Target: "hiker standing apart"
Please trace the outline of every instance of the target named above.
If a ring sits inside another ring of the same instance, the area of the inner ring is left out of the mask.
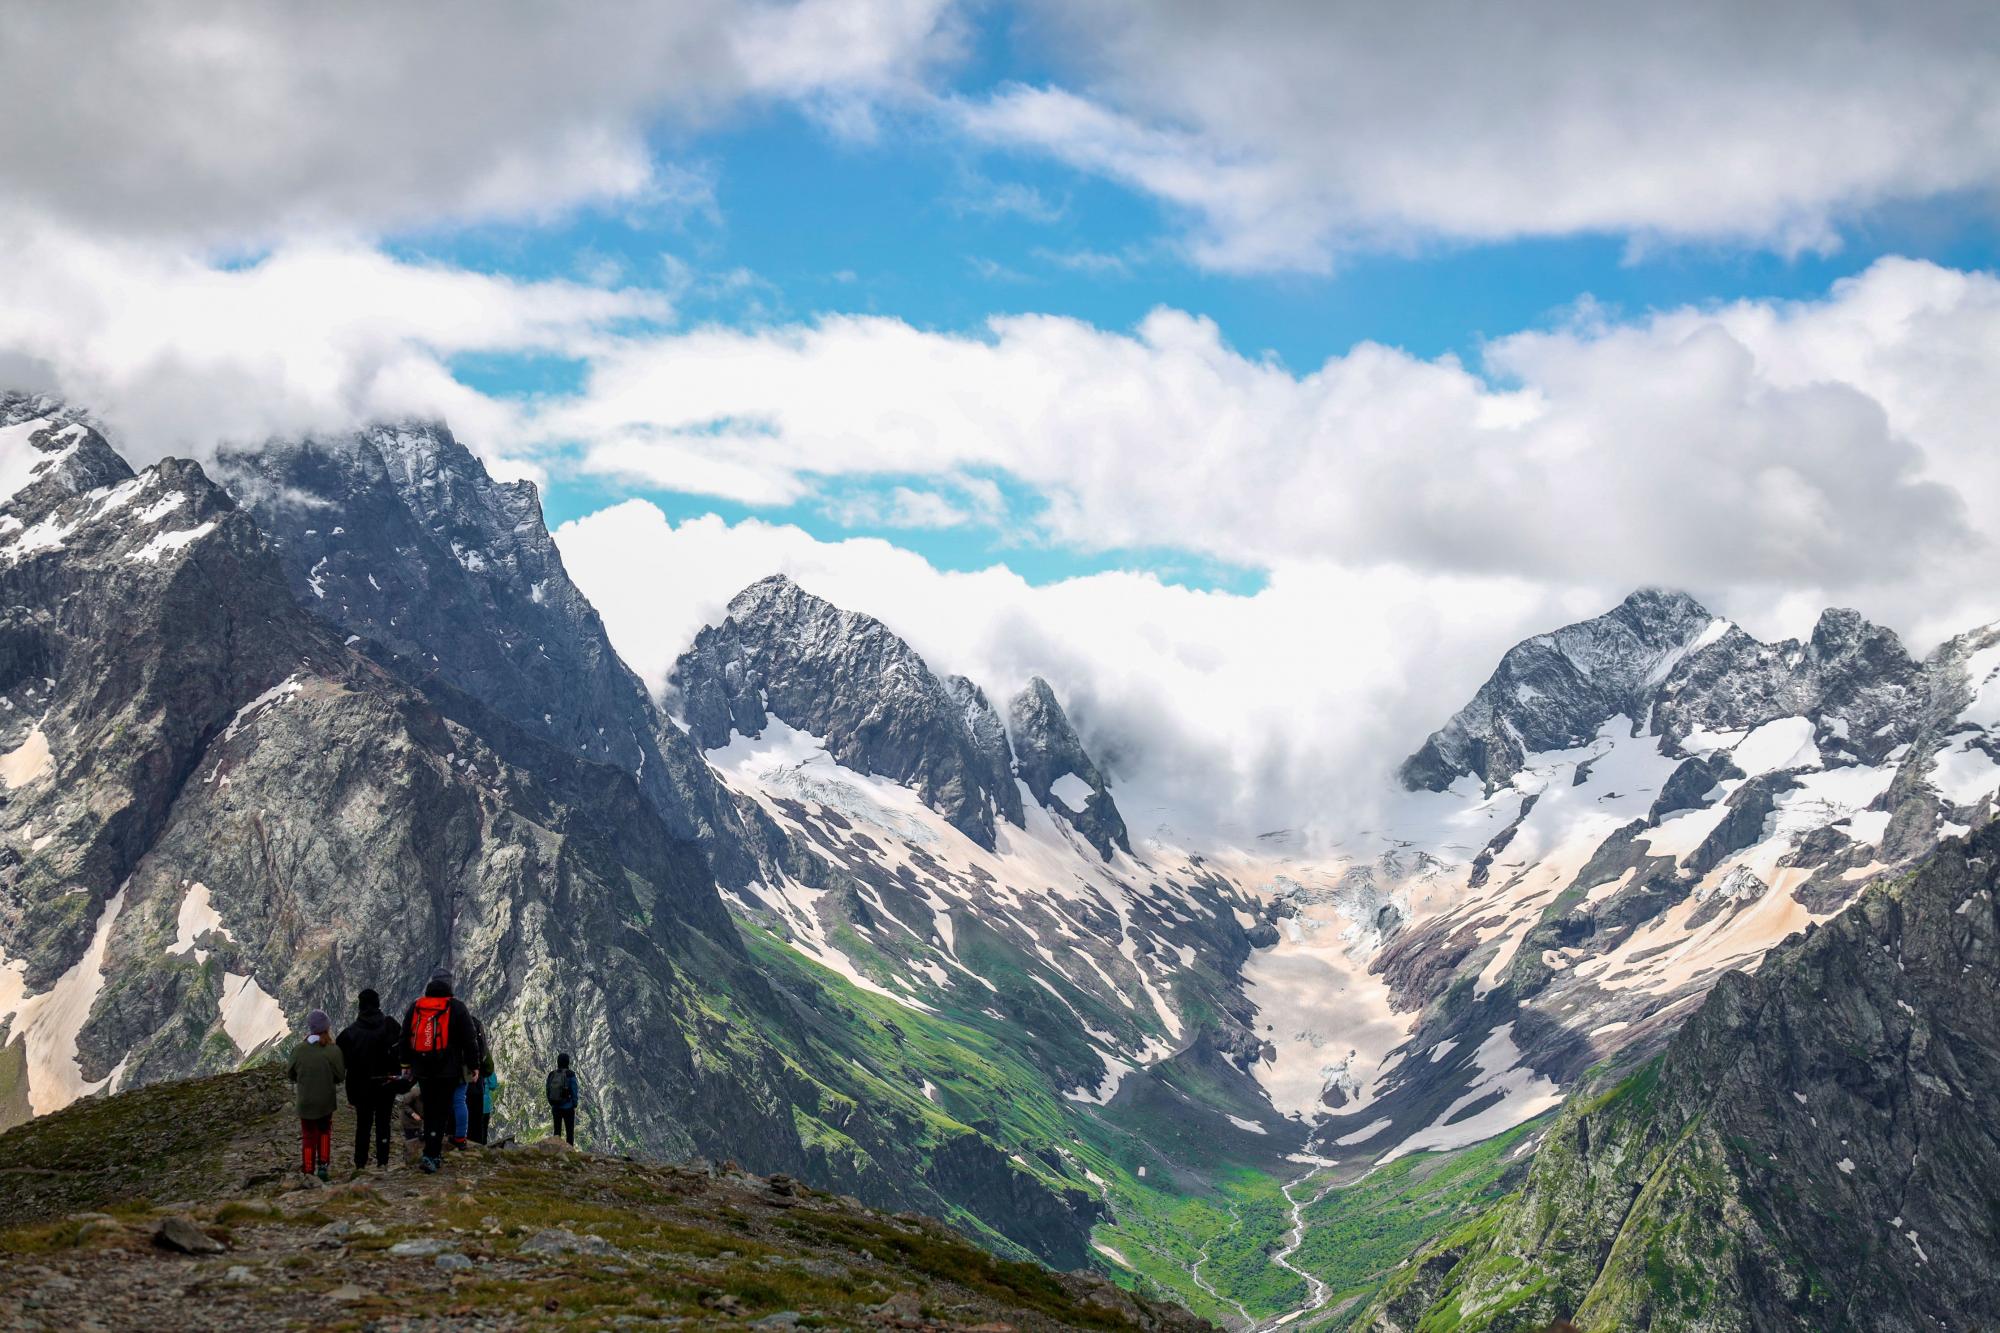
[[[547,1075],[545,1092],[551,1108],[555,1134],[563,1135],[569,1144],[574,1145],[575,1114],[579,1099],[579,1087],[577,1078],[570,1066],[570,1055],[561,1052],[558,1056],[557,1067]]]
[[[423,1109],[424,1129],[423,1154],[418,1165],[428,1174],[441,1169],[444,1141],[454,1130],[454,1089],[463,1089],[463,1072],[474,1042],[471,1013],[452,993],[452,973],[441,967],[432,976],[422,996],[411,1005],[403,1025],[404,1057],[417,1079]]]
[[[472,1100],[470,1138],[481,1145],[488,1143],[495,1096],[499,1083],[490,1047],[482,1060],[479,1081],[470,1094]]]
[[[370,1139],[374,1140],[378,1167],[388,1166],[392,1118],[401,1064],[399,1045],[402,1030],[394,1019],[382,1013],[378,994],[372,987],[358,993],[358,1018],[341,1032],[335,1044],[346,1065],[346,1095],[356,1114],[354,1164],[357,1171],[367,1167]]]
[[[324,1010],[315,1009],[307,1016],[307,1038],[292,1050],[286,1075],[297,1087],[297,1106],[301,1124],[302,1173],[328,1180],[331,1148],[331,1124],[340,1087],[346,1076],[344,1060],[330,1038],[330,1018]]]

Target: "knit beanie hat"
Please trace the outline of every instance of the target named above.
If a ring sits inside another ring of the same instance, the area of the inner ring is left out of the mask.
[[[322,1009],[315,1009],[307,1016],[307,1026],[308,1032],[324,1035],[330,1031],[331,1020],[327,1012]]]
[[[372,988],[366,988],[359,992],[358,999],[358,1008],[361,1013],[367,1013],[380,1012],[380,1000],[378,992]]]
[[[454,977],[450,969],[440,966],[432,974],[430,980],[434,982],[440,982],[447,987],[451,987],[454,983]]]

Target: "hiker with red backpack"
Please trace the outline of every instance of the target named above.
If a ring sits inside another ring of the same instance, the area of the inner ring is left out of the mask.
[[[346,1065],[346,1096],[356,1115],[354,1165],[357,1172],[367,1168],[371,1137],[375,1144],[378,1168],[388,1167],[392,1117],[396,1096],[409,1086],[402,1081],[401,1029],[395,1020],[382,1012],[377,992],[371,988],[358,993],[358,1018],[340,1033],[336,1043]]]
[[[453,996],[451,971],[441,967],[434,972],[422,996],[411,1005],[403,1024],[403,1054],[417,1081],[423,1106],[424,1140],[420,1168],[428,1174],[440,1170],[446,1137],[456,1138],[454,1095],[464,1087],[464,1072],[468,1063],[477,1064],[477,1044],[470,1010]]]

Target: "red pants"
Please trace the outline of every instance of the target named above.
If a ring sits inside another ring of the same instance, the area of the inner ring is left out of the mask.
[[[301,1118],[302,1171],[310,1173],[330,1162],[332,1115],[313,1119]]]

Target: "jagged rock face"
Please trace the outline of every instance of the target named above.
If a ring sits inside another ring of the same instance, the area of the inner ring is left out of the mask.
[[[1876,880],[1926,855],[1939,839],[1989,822],[2000,787],[2000,634],[1993,627],[1958,638],[1918,665],[1891,634],[1842,609],[1823,613],[1808,641],[1763,644],[1678,597],[1640,593],[1608,616],[1520,645],[1472,704],[1413,758],[1405,777],[1421,777],[1380,831],[1354,840],[1355,848],[1432,847],[1449,868],[1429,886],[1382,874],[1378,888],[1408,905],[1407,921],[1368,961],[1388,1008],[1410,1014],[1408,1050],[1445,1050],[1437,1060],[1382,1059],[1366,1097],[1322,1121],[1321,1136],[1333,1142],[1382,1121],[1373,1146],[1467,1142],[1466,1121],[1501,1129],[1543,1109],[1557,1092],[1602,1062],[1657,1050],[1722,974],[1752,966],[1789,933],[1837,914]],[[1486,768],[1435,766],[1478,749],[1477,760],[1499,753],[1504,783],[1481,785]],[[1516,746],[1538,720],[1562,718],[1553,750]],[[1531,667],[1537,684],[1515,695]],[[1348,868],[1375,869],[1359,855]]]
[[[1771,954],[1756,977],[1727,976],[1660,1058],[1605,1094],[1575,1099],[1549,1132],[1521,1197],[1415,1259],[1371,1318],[1374,1329],[1405,1330],[1451,1309],[1464,1330],[1532,1330],[1564,1317],[1583,1328],[1903,1330],[1990,1327],[2000,1320],[2000,1292],[1990,1280],[1991,1257],[2000,1243],[2000,1143],[1987,1108],[2000,1089],[2000,828],[1944,846],[1909,879],[1879,885],[1849,911]]]
[[[272,442],[254,450],[228,450],[219,465],[224,482],[272,537],[298,601],[342,631],[382,645],[419,679],[432,673],[476,698],[524,732],[633,775],[674,833],[701,841],[725,882],[740,882],[754,872],[750,835],[685,736],[660,718],[643,685],[613,651],[598,614],[570,579],[545,524],[532,482],[499,483],[441,424],[405,423],[332,438]]]
[[[1022,823],[1018,791],[996,773],[991,738],[976,736],[965,707],[909,646],[874,618],[843,610],[808,593],[781,575],[748,587],[731,602],[723,625],[704,628],[669,676],[691,736],[705,749],[721,748],[733,735],[760,736],[768,715],[823,740],[833,757],[846,767],[908,785],[931,807],[985,848],[993,848],[995,818]]]
[[[1442,791],[1461,775],[1476,775],[1491,789],[1511,779],[1529,752],[1568,749],[1589,742],[1606,719],[1622,714],[1636,721],[1645,715],[1645,703],[1672,667],[1714,623],[1714,617],[1686,594],[1644,589],[1605,615],[1529,639],[1511,649],[1471,702],[1404,763],[1401,774],[1407,787]]]
[[[252,522],[192,464],[171,459],[137,476],[93,432],[73,423],[36,439],[72,453],[22,487],[0,511],[0,707],[6,747],[0,833],[0,945],[29,993],[50,986],[82,953],[103,907],[150,845],[209,739],[234,711],[323,645],[299,620],[274,560]]]
[[[1822,614],[1809,640],[1764,644],[1711,614],[1682,593],[1637,592],[1609,614],[1525,641],[1512,649],[1474,699],[1403,764],[1402,777],[1409,788],[1443,791],[1460,776],[1477,775],[1490,791],[1514,777],[1528,754],[1572,748],[1587,743],[1605,722],[1621,715],[1678,747],[1696,731],[1739,732],[1794,715],[1812,720],[1822,749],[1874,764],[1912,738],[1925,701],[1924,672],[1892,632],[1871,624],[1851,610],[1831,609]]]
[[[494,1037],[520,1120],[537,1118],[538,1071],[556,1049],[576,1054],[609,1141],[651,1155],[733,1157],[897,1206],[961,1216],[1058,1262],[1081,1263],[1092,1209],[1020,1172],[986,1134],[938,1115],[913,1086],[892,1097],[856,1069],[866,1036],[803,968],[751,964],[696,846],[674,835],[629,775],[529,733],[406,655],[370,658],[295,603],[279,556],[251,518],[193,464],[170,460],[135,476],[107,447],[98,470],[112,482],[72,494],[62,477],[28,476],[0,516],[0,651],[7,716],[20,716],[0,765],[0,1126],[105,1088],[231,1066],[270,1049],[315,1005],[344,1013],[363,984],[397,1007],[444,961]],[[40,428],[21,442],[41,455],[102,440]]]
[[[1103,776],[1084,749],[1051,687],[1038,675],[1009,703],[1009,723],[1016,760],[1016,771],[1039,803],[1068,819],[1107,860],[1115,849],[1131,852],[1128,833]]]
[[[1762,644],[1734,627],[1678,664],[1660,689],[1653,715],[1653,730],[1679,744],[1698,726],[1713,731],[1742,730],[1784,717],[1811,717],[1823,749],[1850,754],[1861,762],[1875,763],[1910,739],[1924,700],[1923,670],[1892,632],[1871,624],[1851,610],[1831,609],[1822,614],[1809,640]]]

